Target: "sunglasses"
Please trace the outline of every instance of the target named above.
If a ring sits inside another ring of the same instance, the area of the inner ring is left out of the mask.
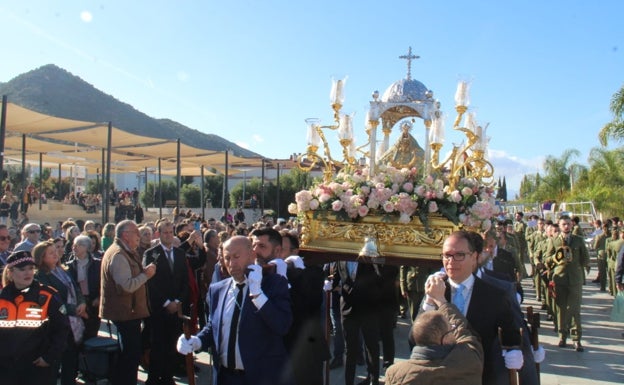
[[[38,230],[29,230],[28,233],[30,234],[34,234],[39,233],[42,231]]]
[[[9,241],[11,239],[10,236],[0,236],[0,242]]]

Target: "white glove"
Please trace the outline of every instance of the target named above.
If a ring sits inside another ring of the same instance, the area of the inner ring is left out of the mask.
[[[280,258],[276,258],[267,263],[277,266],[276,267],[276,270],[277,274],[278,274],[286,278],[287,278],[287,265],[285,261]]]
[[[543,346],[539,345],[537,350],[533,350],[533,355],[535,363],[537,364],[542,363],[545,358],[545,354],[546,354],[544,349]]]
[[[178,352],[184,355],[193,353],[193,352],[201,349],[202,343],[200,339],[196,336],[191,336],[187,340],[183,334],[178,339],[176,344],[176,348]]]
[[[287,263],[292,263],[296,269],[305,269],[305,266],[303,260],[300,256],[294,255],[286,258],[285,261]]]
[[[261,285],[262,279],[262,267],[258,265],[253,264],[248,266],[248,268],[250,271],[247,278],[247,281],[249,285],[249,291],[250,295],[254,296],[258,295],[262,293]]]
[[[333,289],[333,281],[331,280],[326,280],[324,281],[323,290],[327,292],[334,290]]]
[[[439,277],[443,279],[446,277],[446,273],[442,271],[438,271],[432,274],[427,277],[426,283],[425,285],[430,281],[431,277]]]
[[[505,365],[507,369],[514,369],[518,370],[522,368],[523,364],[523,356],[522,351],[515,349],[513,350],[503,350],[503,354]]]

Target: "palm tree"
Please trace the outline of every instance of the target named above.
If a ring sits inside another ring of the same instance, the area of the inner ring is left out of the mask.
[[[608,139],[611,138],[617,141],[622,141],[624,138],[624,85],[620,90],[613,95],[610,105],[610,110],[614,116],[612,121],[606,124],[599,133],[599,140],[602,146],[606,146],[608,143]]]
[[[624,149],[607,150],[600,148],[592,148],[588,161],[590,166],[587,193],[596,204],[596,209],[608,215],[619,215],[621,212],[621,202],[624,201],[624,177]]]
[[[563,201],[571,188],[571,177],[582,170],[584,166],[571,162],[572,158],[576,156],[580,156],[580,151],[576,149],[566,149],[559,159],[550,155],[545,159],[543,166],[545,174],[541,180],[540,192],[558,201]]]

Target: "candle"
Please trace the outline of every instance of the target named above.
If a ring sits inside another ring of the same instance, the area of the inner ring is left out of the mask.
[[[307,142],[309,146],[314,146],[318,147],[320,145],[321,139],[317,129],[319,125],[320,120],[317,118],[309,118],[305,120],[307,124],[308,128],[307,137]]]
[[[469,102],[469,94],[468,96],[469,89],[469,85],[468,81],[460,81],[457,88],[456,92],[455,97],[456,106],[468,106]]]
[[[346,77],[343,79],[335,80],[334,78],[332,81],[332,87],[330,95],[330,100],[332,104],[338,104],[342,105],[344,101],[344,85],[346,81]]]
[[[340,116],[340,125],[338,135],[339,135],[339,139],[352,139],[353,137],[352,120],[352,115],[349,115],[345,114]]]
[[[465,128],[474,132],[475,120],[475,115],[473,112],[469,112],[471,113],[466,114],[465,121]]]
[[[435,131],[436,142],[432,141],[432,143],[436,143],[443,144],[444,142],[445,137],[444,126],[445,124],[444,119],[444,115],[441,111],[436,118],[436,133]]]

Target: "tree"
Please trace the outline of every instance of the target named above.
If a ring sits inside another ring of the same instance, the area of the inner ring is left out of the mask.
[[[145,207],[159,207],[158,200],[160,196],[159,187],[157,182],[148,182],[146,187],[144,191],[140,193],[140,199]],[[162,180],[161,187],[162,185],[162,200],[161,205],[164,207],[166,200],[175,200],[177,197],[177,189],[176,182],[172,180]]]
[[[204,198],[206,202],[206,207],[223,207],[223,190],[224,182],[223,175],[212,175],[204,177]]]
[[[566,149],[559,159],[551,155],[547,156],[544,162],[543,166],[545,173],[541,181],[539,192],[549,197],[548,199],[553,199],[557,201],[564,201],[566,194],[571,190],[571,171],[577,168],[581,169],[583,166],[571,162],[573,157],[580,156],[580,151],[576,149]]]
[[[613,115],[613,120],[604,126],[599,133],[598,137],[602,146],[607,146],[609,137],[617,141],[622,141],[624,138],[624,86],[613,95],[610,105],[610,109]]]

